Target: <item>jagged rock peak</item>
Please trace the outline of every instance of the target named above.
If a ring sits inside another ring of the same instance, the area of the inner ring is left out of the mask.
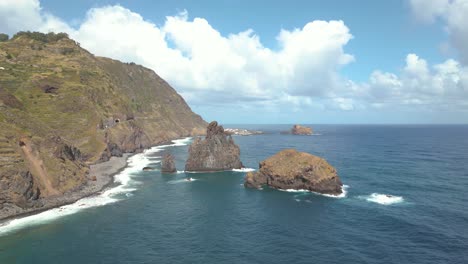
[[[164,173],[174,173],[177,171],[176,168],[174,158],[171,154],[165,154],[162,161],[161,166],[161,172]]]
[[[226,134],[224,131],[224,130],[223,126],[218,125],[218,123],[217,121],[213,121],[208,125],[206,134],[206,138],[209,139],[213,137],[218,135],[222,135],[225,136]]]
[[[218,125],[218,124],[215,120],[208,125],[205,139],[197,138],[193,142],[189,148],[189,157],[186,163],[185,168],[186,171],[219,171],[242,168],[243,166],[240,160],[240,149],[234,142],[231,136],[226,134],[223,127]]]

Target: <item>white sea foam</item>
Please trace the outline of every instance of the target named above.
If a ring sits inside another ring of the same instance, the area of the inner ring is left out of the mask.
[[[120,184],[117,186],[100,193],[100,194],[80,199],[75,203],[55,208],[36,214],[12,220],[0,225],[0,235],[12,232],[28,226],[39,225],[52,221],[61,217],[73,214],[87,208],[102,206],[119,201],[123,199],[133,196],[132,192],[136,191],[141,182],[134,179],[137,173],[141,172],[143,168],[149,164],[154,163],[153,157],[149,157],[146,155],[159,152],[168,147],[175,146],[183,146],[190,142],[191,138],[185,138],[178,140],[173,140],[173,144],[153,147],[141,153],[132,156],[127,159],[127,167],[122,171],[114,176],[114,181]]]
[[[73,204],[63,206],[42,212],[38,214],[12,220],[0,226],[0,235],[12,232],[29,226],[42,224],[56,219],[65,216],[73,214],[87,208],[101,206],[112,203],[118,201],[118,199],[111,197],[109,192],[104,192],[103,194],[96,196],[89,197],[81,199]]]
[[[185,137],[187,138],[172,140],[172,144],[161,145],[150,148],[144,151],[143,153],[146,155],[157,153],[163,151],[165,148],[170,147],[183,146],[187,145],[191,142],[192,138],[193,137]],[[151,156],[153,157],[161,159],[161,156]]]
[[[183,146],[187,145],[192,141],[192,137],[186,137],[186,138],[174,140],[172,140],[173,144],[170,146]]]
[[[311,193],[311,191],[304,189],[279,189],[277,190],[285,192],[298,193]]]
[[[347,189],[350,187],[347,185],[343,185],[342,188],[342,193],[338,195],[323,194],[319,194],[327,197],[336,198],[345,198],[347,195]]]
[[[347,195],[347,189],[350,187],[347,185],[343,185],[342,188],[342,193],[338,195],[324,194],[307,190],[305,189],[278,189],[278,190],[286,192],[299,193],[311,193],[328,197],[335,198],[345,198]]]
[[[237,172],[249,172],[256,171],[255,169],[251,168],[243,168],[239,169],[232,169],[232,171]]]
[[[197,179],[191,178],[186,178],[184,179],[175,180],[169,181],[168,180],[168,184],[173,184],[186,183],[190,183],[195,181],[199,181]],[[191,180],[188,180],[189,179]]]
[[[385,194],[373,193],[370,195],[366,196],[362,196],[359,198],[364,199],[368,201],[384,205],[389,205],[396,204],[404,202],[404,198],[401,196],[397,196]]]
[[[235,172],[247,172],[256,171],[255,169],[251,168],[243,168],[239,169],[234,169],[218,171],[212,171],[213,172],[226,172],[230,171]],[[211,171],[183,171],[186,173],[210,173]]]

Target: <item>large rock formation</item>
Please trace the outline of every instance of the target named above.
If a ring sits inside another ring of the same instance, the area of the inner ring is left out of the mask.
[[[154,145],[176,138],[197,135],[206,128],[207,123],[197,114],[193,113],[182,97],[166,82],[150,69],[131,63],[124,63],[107,58],[97,57],[82,48],[65,34],[48,34],[23,32],[6,41],[0,42],[0,132],[0,218],[14,214],[45,208],[49,205],[43,198],[59,196],[82,188],[91,184],[88,173],[90,164],[108,160],[113,156],[121,156],[126,152],[137,152]]]
[[[175,164],[174,157],[170,154],[165,154],[161,163],[161,172],[164,173],[173,173],[177,172]]]
[[[312,132],[312,128],[299,125],[295,124],[291,130],[291,134],[296,135],[311,135],[313,131]]]
[[[342,193],[342,183],[335,169],[322,158],[306,153],[297,151],[293,149],[288,149],[279,152],[273,156],[263,161],[259,165],[259,171],[255,172],[249,172],[246,176],[244,186],[254,188],[260,188],[264,185],[278,189],[286,189],[307,190],[324,194],[338,195]]]
[[[226,135],[222,126],[218,126],[218,122],[214,121],[208,125],[205,139],[197,138],[192,144],[189,149],[189,157],[186,163],[185,170],[188,171],[218,171],[243,168],[243,166],[240,160],[240,149],[234,142],[230,135]]]

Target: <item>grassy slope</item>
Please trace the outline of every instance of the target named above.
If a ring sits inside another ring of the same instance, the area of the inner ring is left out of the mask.
[[[53,187],[61,193],[78,187],[87,181],[88,165],[108,158],[110,154],[109,144],[115,145],[117,149],[126,152],[134,152],[172,138],[191,135],[203,131],[206,124],[199,115],[194,114],[182,98],[163,80],[150,70],[134,64],[127,64],[106,58],[96,57],[80,47],[72,40],[65,38],[47,43],[23,36],[4,42],[0,42],[0,67],[0,208],[7,204],[22,207],[39,206],[35,198],[47,196],[44,185],[31,167],[31,163],[20,146],[21,142],[31,148],[34,156],[41,161]],[[75,158],[63,154],[66,147],[78,149],[82,153]]]

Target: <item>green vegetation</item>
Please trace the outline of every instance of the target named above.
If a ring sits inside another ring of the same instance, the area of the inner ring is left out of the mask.
[[[0,42],[4,42],[9,40],[9,36],[7,34],[1,33],[0,34]]]
[[[67,39],[69,38],[68,34],[64,33],[52,33],[52,32],[45,34],[46,33],[36,32],[25,31],[21,31],[17,33],[12,37],[13,40],[21,37],[25,37],[45,43],[53,43],[65,38]]]
[[[0,43],[0,65],[6,69],[0,71],[0,142],[5,145],[5,150],[16,154],[5,158],[0,155],[0,180],[4,182],[15,182],[15,188],[19,186],[32,186],[23,175],[29,171],[28,163],[23,160],[19,142],[24,138],[28,139],[36,156],[43,164],[53,187],[61,193],[74,188],[86,182],[86,172],[88,165],[109,157],[108,144],[112,143],[123,152],[134,152],[172,138],[190,135],[194,131],[204,130],[206,124],[198,115],[194,114],[178,94],[152,71],[144,67],[95,56],[81,48],[64,33],[19,32],[13,38]],[[15,195],[24,193],[25,198],[28,192],[22,189],[0,190],[0,210],[3,203],[21,204]],[[57,151],[65,143],[78,149],[83,159],[74,161],[66,160],[57,155]],[[42,192],[42,185],[35,186]]]

